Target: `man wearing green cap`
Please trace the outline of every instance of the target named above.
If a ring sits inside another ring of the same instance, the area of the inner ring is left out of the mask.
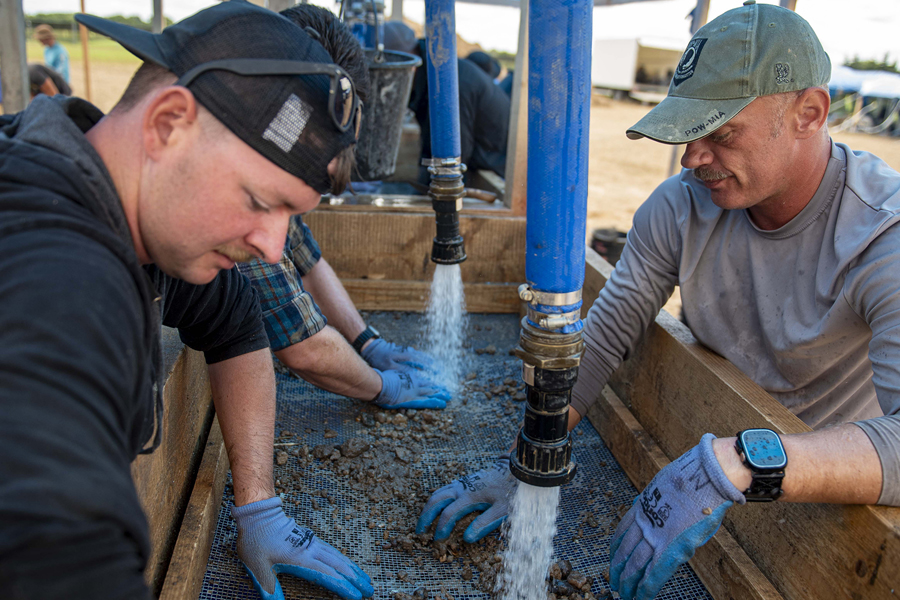
[[[652,599],[681,564],[717,530],[728,507],[750,501],[825,502],[900,505],[900,270],[900,175],[872,154],[855,152],[831,141],[826,127],[830,60],[807,22],[790,10],[750,2],[711,21],[698,31],[683,54],[665,100],[626,133],[631,138],[647,137],[666,144],[687,144],[681,173],[663,182],[636,213],[625,250],[584,322],[585,352],[573,394],[568,429],[574,428],[622,361],[632,350],[678,284],[688,325],[699,342],[725,357],[817,432],[780,437],[769,430],[746,430],[736,439],[704,435],[697,446],[663,469],[641,494],[620,523],[611,543],[610,586],[624,598]],[[489,507],[492,523],[467,542],[495,528],[506,514],[506,491],[516,484],[506,470],[476,473],[487,485],[476,491],[450,486],[432,496],[419,522],[422,530],[443,509],[437,533],[445,536],[462,515]]]
[[[747,430],[730,439],[705,434],[698,445],[661,471],[643,491],[619,525],[611,543],[610,585],[624,598],[652,599],[675,570],[715,533],[729,507],[751,501],[821,502],[900,505],[900,281],[896,276],[900,254],[900,176],[876,157],[833,142],[827,132],[829,59],[808,23],[791,11],[750,1],[708,23],[695,34],[679,63],[666,99],[626,133],[632,139],[647,137],[663,143],[686,144],[682,173],[662,183],[636,214],[623,257],[590,312],[585,328],[586,352],[572,406],[582,415],[673,290],[680,284],[686,320],[697,340],[728,359],[817,432],[782,436],[765,429]]]

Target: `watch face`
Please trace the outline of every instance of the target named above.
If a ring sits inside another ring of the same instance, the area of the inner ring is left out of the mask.
[[[763,469],[780,469],[786,466],[787,458],[779,437],[773,431],[762,429],[753,429],[742,432],[741,438],[746,457],[749,463],[755,467]]]

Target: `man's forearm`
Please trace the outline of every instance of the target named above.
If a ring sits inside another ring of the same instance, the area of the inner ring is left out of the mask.
[[[365,330],[366,325],[342,284],[326,260],[322,257],[307,274],[301,277],[304,289],[309,292],[330,324],[337,329],[346,340],[352,342]]]
[[[362,359],[336,329],[326,325],[324,329],[304,340],[275,353],[279,360],[305,380],[325,390],[349,397],[367,401],[373,400],[382,390],[382,378]]]
[[[267,348],[213,364],[208,367],[214,403],[231,465],[234,484],[235,505],[240,506],[275,496],[272,462],[276,400],[274,372],[270,352]]]
[[[779,501],[854,504],[876,504],[882,490],[882,470],[878,454],[865,432],[854,424],[845,424],[815,432],[780,436],[788,459],[788,463],[782,485],[784,494]],[[742,463],[734,447],[735,437],[714,439],[713,449],[726,475],[739,490],[745,490],[751,485],[751,471]]]

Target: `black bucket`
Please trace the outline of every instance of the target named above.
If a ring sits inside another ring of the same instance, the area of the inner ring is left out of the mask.
[[[363,108],[359,138],[356,151],[357,173],[353,180],[371,181],[383,179],[394,174],[401,138],[403,120],[409,100],[415,69],[422,64],[421,59],[413,55],[395,51],[384,51],[380,53],[373,49],[366,49],[370,86],[369,96]],[[379,54],[385,59],[381,62],[375,61]]]
[[[614,267],[620,257],[626,243],[627,233],[619,231],[615,229],[596,229],[592,232],[591,247]]]

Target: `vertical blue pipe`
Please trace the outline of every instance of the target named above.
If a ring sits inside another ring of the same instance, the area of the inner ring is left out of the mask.
[[[533,289],[546,292],[563,293],[581,290],[584,280],[591,82],[590,75],[593,0],[531,0],[529,22],[528,169],[526,255],[526,278]],[[567,312],[580,307],[580,303],[566,307],[535,307],[545,313]],[[580,321],[559,332],[566,333],[581,329]]]
[[[426,0],[426,14],[425,25],[427,56],[427,67],[429,98],[429,116],[431,128],[431,145],[432,157],[436,159],[457,158],[461,155],[459,112],[458,71],[456,40],[454,0]]]

